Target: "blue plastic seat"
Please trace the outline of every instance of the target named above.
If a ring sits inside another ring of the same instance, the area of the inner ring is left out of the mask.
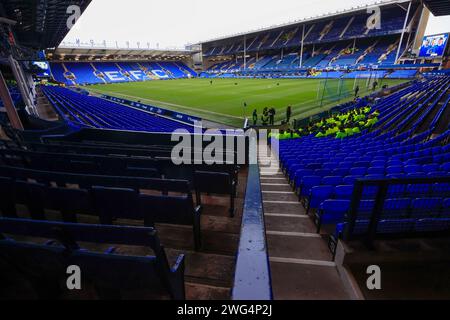
[[[448,163],[443,163],[440,168],[442,170],[440,171],[446,172],[450,172],[450,162],[446,162]]]
[[[389,160],[386,165],[388,166],[386,167],[398,166],[402,166],[403,168],[403,162],[400,160]]]
[[[385,168],[383,167],[369,167],[367,170],[367,175],[374,175],[383,174],[383,176],[385,172]]]
[[[299,186],[300,184],[301,179],[305,176],[313,175],[314,171],[315,170],[307,169],[300,169],[296,171],[291,173],[290,176],[290,180],[294,180],[296,186]]]
[[[416,219],[427,218],[432,218],[440,216],[440,210],[443,202],[442,198],[417,198],[412,201],[411,208],[411,217]]]
[[[425,195],[425,196],[430,194],[432,185],[428,184],[411,184],[407,186],[407,191],[411,196],[418,195]]]
[[[307,213],[308,213],[310,209],[318,209],[321,204],[324,201],[331,198],[334,192],[334,186],[330,185],[322,185],[320,186],[316,186],[311,188],[308,204],[307,209]]]
[[[356,167],[369,167],[370,163],[369,161],[356,161],[358,162],[354,162],[353,166]]]
[[[450,198],[447,198],[443,200],[441,216],[444,218],[450,218]]]
[[[335,199],[344,200],[351,200],[352,194],[353,194],[354,186],[352,185],[339,185],[335,187],[334,196]]]
[[[422,166],[418,165],[406,165],[404,168],[404,172],[408,174],[422,173]]]
[[[343,178],[340,176],[327,176],[323,178],[321,182],[324,185],[331,185],[336,186],[342,183]]]
[[[373,212],[374,207],[375,205],[375,201],[373,200],[360,200],[359,205],[358,203],[357,220],[369,220]]]
[[[348,175],[350,176],[345,176],[343,179],[343,184],[348,185],[353,185],[356,180],[358,179],[362,179],[364,177],[361,175]]]
[[[367,180],[375,180],[384,179],[385,177],[385,175],[383,174],[368,174],[364,176],[364,179]]]
[[[353,164],[353,162],[344,162],[346,161],[339,163],[338,168],[343,168],[350,169],[354,167]]]
[[[350,168],[349,175],[365,175],[367,171],[367,168],[365,167],[355,167],[351,169]]]
[[[402,174],[403,172],[403,167],[401,166],[390,166],[386,168],[386,173],[389,174]]]
[[[419,232],[432,232],[447,231],[447,233],[450,229],[450,218],[425,218],[427,219],[423,219],[417,220],[415,226],[414,231]]]
[[[318,169],[314,170],[314,171],[312,175],[314,175],[324,177],[330,175],[332,172],[332,170],[328,169]]]
[[[310,193],[312,187],[316,186],[321,185],[321,183],[322,177],[318,176],[305,176],[301,179],[300,188],[300,196],[303,197],[307,197]]]
[[[377,233],[384,234],[405,233],[409,233],[413,232],[415,227],[416,221],[415,219],[395,219],[391,220],[382,220],[378,223],[377,232]]]
[[[437,164],[426,164],[422,166],[422,171],[426,173],[438,171],[440,170],[440,166]]]
[[[384,167],[385,165],[385,161],[383,160],[375,160],[370,163],[370,167]]]
[[[331,175],[336,176],[341,176],[343,177],[348,175],[349,173],[349,169],[347,168],[338,168],[334,169],[331,173]]]
[[[321,225],[326,224],[342,222],[345,216],[348,212],[350,205],[350,200],[326,200],[320,205],[321,217]]]
[[[383,218],[385,219],[389,218],[390,219],[404,218],[408,216],[411,202],[411,198],[402,198],[398,199],[389,199],[385,200],[383,207]]]

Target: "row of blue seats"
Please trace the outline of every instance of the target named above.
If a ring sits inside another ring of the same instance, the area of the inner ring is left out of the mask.
[[[361,156],[359,158],[349,157],[343,158],[342,161],[328,161],[331,159],[321,158],[313,153],[311,158],[303,159],[299,160],[298,158],[291,159],[286,160],[287,164],[283,166],[289,173],[289,177],[296,187],[300,186],[302,177],[306,175],[319,175],[323,176],[330,175],[338,175],[342,176],[353,175],[400,175],[405,174],[426,175],[430,173],[448,172],[448,163],[450,160],[450,150],[442,151],[442,153],[430,156],[421,156],[402,159],[403,155],[399,155],[396,159],[392,158],[388,160],[382,158],[385,156],[376,156],[372,158]],[[320,161],[327,161],[321,163]]]
[[[64,222],[77,222],[79,215],[97,216],[101,224],[112,225],[118,219],[124,219],[142,221],[146,227],[154,227],[155,223],[165,223],[175,225],[191,226],[193,230],[194,248],[199,251],[201,244],[201,237],[200,222],[201,206],[194,206],[192,195],[188,193],[184,195],[151,195],[141,193],[135,189],[97,186],[81,189],[48,186],[41,183],[27,182],[7,177],[0,177],[0,187],[6,199],[0,205],[0,209],[3,217],[18,218],[15,205],[20,204],[27,206],[30,216],[37,220],[47,220],[46,210],[59,211]]]
[[[450,219],[450,198],[445,198],[430,197],[426,198],[404,198],[386,199],[383,203],[380,220],[386,220],[393,219],[397,220],[404,219],[424,219],[435,218]],[[318,228],[327,224],[338,224],[343,223],[350,210],[351,201],[343,199],[330,199],[324,201],[321,205],[316,215],[318,222]],[[367,221],[371,219],[375,204],[375,200],[362,199],[359,203],[357,210],[354,214],[356,215],[356,221]]]
[[[426,218],[422,219],[386,219],[379,221],[377,231],[378,235],[425,235],[448,234],[448,230],[450,229],[450,218]],[[356,223],[354,228],[352,231],[353,236],[366,234],[369,226],[370,221],[366,220],[361,220]],[[349,224],[345,222],[337,224],[334,236],[335,239],[342,237],[345,230]]]
[[[340,183],[327,185],[325,184],[318,186],[317,185],[309,189],[309,192],[306,197],[306,203],[308,211],[311,209],[320,209],[325,201],[334,199],[351,201],[355,188],[353,184],[344,185],[344,183],[353,181],[343,181]],[[387,198],[393,198],[418,195],[425,196],[438,196],[443,197],[450,196],[450,183],[436,183],[432,184],[417,184],[395,185],[389,186],[387,190]],[[372,186],[363,186],[361,197],[366,200],[375,199],[379,188]],[[328,182],[335,182],[330,179]]]
[[[126,130],[152,132],[172,132],[178,129],[184,129],[190,132],[193,131],[193,127],[188,125],[122,105],[96,97],[81,94],[62,87],[44,86],[43,91],[49,100],[61,116],[68,122],[76,126],[83,127],[89,127],[105,129]]]

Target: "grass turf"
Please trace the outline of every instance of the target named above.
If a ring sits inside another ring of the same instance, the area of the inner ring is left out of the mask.
[[[111,95],[141,102],[197,116],[215,122],[237,127],[242,127],[244,120],[244,114],[250,118],[254,109],[258,111],[259,122],[264,107],[273,107],[277,110],[275,120],[279,122],[285,118],[285,110],[288,105],[292,106],[292,118],[304,118],[329,109],[338,103],[338,101],[325,98],[321,107],[318,98],[318,91],[324,92],[325,96],[337,94],[338,80],[329,80],[327,89],[323,91],[323,81],[316,79],[213,79],[211,85],[209,79],[182,79],[180,80],[137,82],[127,83],[94,85],[87,88],[91,91]],[[343,80],[343,87],[347,93],[342,96],[340,102],[351,100],[353,96],[354,79]],[[366,80],[359,80],[360,96],[366,95],[369,91],[366,87]],[[380,86],[386,84],[391,86],[403,82],[404,80],[386,80],[379,81]],[[242,107],[244,103],[248,104],[246,108]]]

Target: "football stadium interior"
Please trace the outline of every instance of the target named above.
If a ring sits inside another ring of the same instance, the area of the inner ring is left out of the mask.
[[[207,40],[178,49],[116,48],[89,43],[63,44],[68,31],[69,6],[76,7],[83,16],[92,0],[2,0],[0,10],[0,299],[280,300],[450,299],[450,56],[449,33],[425,34],[429,16],[450,16],[450,1],[426,0],[385,1],[258,30]],[[68,275],[81,270],[81,278],[70,285]],[[381,286],[376,273],[381,271]]]

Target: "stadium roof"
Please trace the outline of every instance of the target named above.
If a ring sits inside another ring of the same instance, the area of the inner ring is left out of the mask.
[[[116,49],[102,48],[95,48],[63,47],[59,46],[55,51],[50,52],[49,60],[133,60],[160,59],[165,60],[181,59],[189,57],[196,52],[187,50],[169,50],[147,49],[130,49],[120,48]]]
[[[423,2],[428,9],[432,12],[434,16],[441,16],[450,15],[450,1],[448,0],[424,0]]]
[[[16,38],[19,44],[30,48],[42,50],[43,49],[57,47],[64,38],[68,32],[67,21],[72,14],[67,12],[68,7],[72,5],[78,5],[82,14],[92,0],[2,0],[0,3],[0,17],[6,18],[15,21],[13,28]]]
[[[410,2],[417,2],[417,0],[383,0],[379,1],[375,1],[372,3],[334,12],[306,18],[282,24],[259,29],[227,36],[212,39],[201,42],[200,44],[208,44],[225,40],[230,40],[236,38],[240,38],[244,36],[251,36],[263,32],[295,26],[314,21],[318,21],[334,17],[353,13],[362,11],[366,11],[368,7],[369,8],[376,6],[385,6],[398,5]]]

